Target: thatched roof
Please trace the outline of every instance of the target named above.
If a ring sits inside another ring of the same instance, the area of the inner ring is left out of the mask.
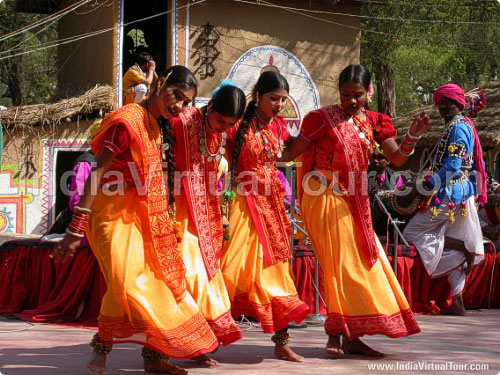
[[[476,125],[481,142],[483,147],[495,147],[500,146],[500,80],[483,85],[482,93],[485,95],[487,103],[483,110],[479,112],[473,120]],[[433,105],[429,105],[399,117],[393,119],[396,128],[400,137],[405,134],[414,118],[423,111],[427,113],[431,120],[431,127],[422,137],[417,146],[431,147],[437,142],[442,133],[444,123],[437,110]]]
[[[77,118],[88,117],[93,115],[101,117],[115,108],[115,91],[111,86],[105,85],[101,85],[90,89],[81,96],[64,99],[52,104],[43,104],[14,107],[6,110],[0,111],[0,119],[4,127],[15,126],[30,126],[48,124],[59,124],[60,122],[73,120]]]

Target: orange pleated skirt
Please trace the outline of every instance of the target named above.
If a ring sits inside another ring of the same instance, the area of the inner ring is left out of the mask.
[[[418,325],[394,273],[378,240],[379,250],[379,258],[372,268],[368,267],[359,250],[360,246],[359,233],[356,229],[354,220],[346,200],[329,189],[325,189],[320,183],[313,179],[308,179],[309,189],[305,189],[301,205],[306,230],[311,240],[314,251],[324,272],[326,302],[328,314],[324,327],[328,335],[345,334],[350,341],[364,335],[380,334],[395,338],[421,332]],[[315,192],[325,190],[322,194],[308,194],[309,191]]]
[[[176,219],[181,226],[182,236],[181,248],[183,260],[186,267],[186,274],[187,288],[220,343],[227,345],[242,338],[241,332],[231,315],[231,304],[220,268],[211,280],[209,280],[201,252],[196,228],[190,214],[188,203],[185,195],[176,197]]]
[[[229,219],[231,232],[231,239],[224,244],[221,259],[221,268],[231,301],[233,316],[245,315],[257,319],[265,333],[272,333],[287,327],[291,320],[300,323],[309,314],[309,306],[299,299],[292,275],[290,266],[288,262],[280,262],[264,268],[263,250],[246,201],[245,197],[235,192],[236,196],[230,207]]]
[[[128,342],[137,343],[163,354],[168,357],[183,359],[190,358],[214,351],[218,347],[217,339],[195,301],[189,293],[178,303],[163,278],[163,274],[153,248],[149,232],[149,223],[146,199],[138,195],[135,189],[128,189],[124,195],[105,196],[100,189],[92,205],[92,213],[88,227],[88,239],[97,258],[108,288],[103,298],[98,323],[99,328],[98,335],[101,342],[110,344]]]

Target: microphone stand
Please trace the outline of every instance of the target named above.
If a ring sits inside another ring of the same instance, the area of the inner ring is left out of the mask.
[[[391,215],[388,211],[378,194],[379,193],[375,193],[374,196],[380,206],[388,217],[391,224],[394,228],[393,239],[393,260],[392,264],[393,270],[397,277],[397,268],[398,264],[397,261],[398,253],[397,248],[398,250],[399,235],[406,246],[411,247],[408,243],[401,232],[398,226],[400,224],[404,224],[405,222],[398,219],[393,219]]]

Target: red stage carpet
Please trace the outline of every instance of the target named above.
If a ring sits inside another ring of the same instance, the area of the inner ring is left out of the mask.
[[[0,314],[11,314],[24,320],[36,322],[46,322],[89,327],[95,327],[101,299],[106,290],[106,286],[97,262],[89,246],[80,248],[75,257],[62,264],[56,264],[49,256],[53,243],[23,240],[4,243],[0,248]],[[446,308],[451,302],[451,294],[446,278],[430,279],[426,273],[420,258],[412,250],[398,256],[398,279],[414,311],[418,313],[438,313],[440,308]],[[484,263],[474,268],[467,279],[464,295],[465,306],[470,309],[494,307],[500,308],[500,253],[488,252]],[[294,252],[293,268],[300,297],[314,310],[314,275],[315,259],[313,253],[309,249],[297,248]],[[326,314],[324,306],[321,302],[319,314]],[[322,273],[321,270],[319,288],[323,291]]]

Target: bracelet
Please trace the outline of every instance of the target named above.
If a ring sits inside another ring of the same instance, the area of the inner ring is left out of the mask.
[[[413,136],[410,132],[410,130],[408,130],[405,136],[408,136],[409,139],[412,140],[418,141],[421,137],[423,135],[417,136]]]
[[[401,148],[400,146],[399,151],[403,156],[408,157],[414,154],[415,148],[410,149],[406,151],[406,152],[401,149]]]
[[[92,213],[92,210],[88,208],[78,207],[80,206],[74,206],[74,210],[78,212],[89,214]]]
[[[83,236],[86,231],[88,222],[90,217],[90,213],[84,213],[80,211],[75,211],[74,213],[71,221],[67,228],[70,233],[81,235]]]
[[[404,156],[408,156],[414,153],[417,141],[409,140],[408,134],[406,134],[405,137],[401,143],[399,147],[399,150]]]
[[[82,238],[85,236],[83,233],[79,234],[81,233],[76,233],[69,230],[69,227],[65,232],[70,235],[80,238]]]

